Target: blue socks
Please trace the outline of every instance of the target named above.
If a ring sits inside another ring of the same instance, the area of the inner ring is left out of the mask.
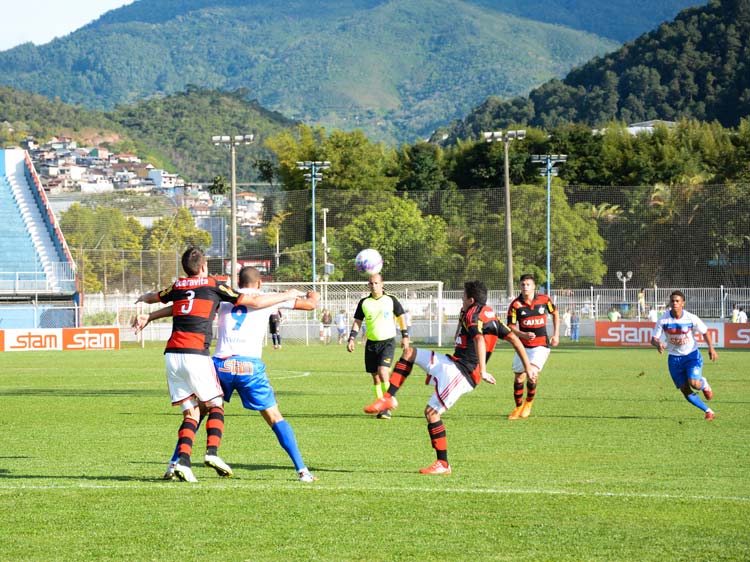
[[[697,394],[692,393],[684,397],[691,403],[691,404],[705,412],[709,409],[707,405],[703,402]]]
[[[279,442],[282,447],[289,455],[297,471],[302,470],[305,466],[296,441],[295,435],[289,423],[285,420],[281,420],[273,425],[271,428],[276,435]]]

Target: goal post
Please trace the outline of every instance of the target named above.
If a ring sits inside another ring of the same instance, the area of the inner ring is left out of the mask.
[[[385,291],[398,299],[407,313],[410,324],[411,337],[413,341],[436,346],[442,346],[445,339],[446,321],[446,304],[443,298],[443,281],[385,281]],[[366,280],[349,282],[317,282],[315,288],[320,294],[320,304],[314,312],[296,311],[284,311],[284,318],[282,326],[282,336],[286,339],[307,343],[318,338],[319,320],[323,310],[328,309],[335,320],[336,315],[343,311],[347,319],[347,336],[359,300],[371,293]],[[292,288],[308,291],[313,289],[312,283],[278,282],[263,283],[263,289],[269,291],[282,291]],[[334,324],[332,340],[336,341],[336,328]]]

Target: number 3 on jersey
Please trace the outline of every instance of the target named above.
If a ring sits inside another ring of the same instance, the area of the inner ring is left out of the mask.
[[[195,291],[189,290],[185,292],[186,294],[188,302],[183,304],[180,308],[180,313],[186,315],[190,314],[192,310],[194,302],[195,295]]]

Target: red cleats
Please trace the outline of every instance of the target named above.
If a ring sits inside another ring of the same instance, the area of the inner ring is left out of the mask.
[[[715,418],[715,414],[712,410],[708,410],[705,414],[705,420],[709,421],[714,419]]]
[[[711,400],[713,396],[713,394],[712,389],[708,383],[709,382],[704,382],[704,386],[702,391],[705,399],[707,400]]]
[[[364,412],[369,414],[373,414],[389,410],[398,408],[398,403],[394,396],[386,395],[381,398],[376,399],[376,400],[364,407]]]
[[[440,460],[436,460],[433,464],[428,467],[420,469],[419,472],[422,474],[432,474],[447,475],[451,474],[451,469],[449,465],[445,462]]]

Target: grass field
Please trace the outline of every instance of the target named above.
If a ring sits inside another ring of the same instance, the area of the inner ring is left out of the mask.
[[[159,480],[175,443],[180,415],[168,402],[160,346],[109,352],[0,353],[0,560],[361,560],[366,561],[413,560],[470,561],[497,560],[669,560],[698,561],[750,560],[750,353],[719,350],[719,363],[707,363],[704,371],[714,387],[716,420],[709,422],[671,386],[664,357],[651,350],[602,350],[585,346],[557,348],[542,375],[534,411],[528,420],[510,422],[505,418],[512,407],[511,350],[506,344],[489,362],[498,386],[482,385],[445,414],[452,476],[422,476],[416,471],[434,460],[422,412],[430,392],[418,368],[399,393],[400,406],[391,421],[380,421],[361,413],[372,394],[369,377],[362,373],[362,346],[350,355],[341,347],[294,347],[265,353],[282,411],[295,429],[305,460],[320,480],[313,484],[298,483],[290,461],[260,417],[243,410],[237,398],[227,405],[225,441],[219,454],[236,470],[234,479],[222,479],[196,461],[197,485]],[[193,459],[201,460],[206,437],[201,429]]]

